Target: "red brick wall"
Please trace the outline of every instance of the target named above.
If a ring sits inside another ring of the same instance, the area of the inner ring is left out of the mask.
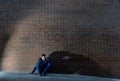
[[[120,59],[119,52],[119,43],[120,43],[118,34],[117,33],[118,29],[115,30],[114,27],[118,27],[115,24],[114,20],[111,20],[111,18],[118,18],[115,16],[108,13],[114,13],[114,8],[110,9],[116,4],[118,3],[114,2],[110,2],[106,0],[105,2],[101,0],[101,2],[95,1],[85,2],[81,0],[75,1],[74,0],[68,1],[53,1],[49,2],[47,1],[39,2],[40,0],[33,1],[31,0],[30,1],[29,5],[26,0],[24,3],[22,1],[17,1],[23,4],[22,5],[21,5],[16,2],[12,2],[17,4],[14,7],[13,11],[9,9],[4,6],[3,7],[9,15],[8,14],[9,17],[5,16],[4,18],[8,18],[8,19],[4,21],[0,21],[1,23],[4,22],[3,26],[7,27],[5,29],[4,27],[0,29],[2,31],[6,31],[1,33],[1,40],[0,45],[1,43],[0,69],[2,70],[17,71],[21,71],[30,72],[34,65],[36,61],[41,55],[43,53],[47,54],[53,61],[53,65],[51,69],[51,72],[63,73],[69,73],[90,74],[102,76],[120,76],[120,72],[119,67],[120,69],[119,61],[120,63],[119,57]],[[66,51],[70,52],[64,56],[64,53],[59,53],[61,51]],[[20,6],[24,7],[25,8],[21,11],[19,10]],[[58,72],[55,68],[59,67],[60,72],[59,70]],[[115,8],[116,13],[119,13],[117,9]],[[63,67],[67,67],[66,69],[62,70]],[[9,5],[5,5],[10,7],[11,9],[13,8]],[[14,13],[15,15],[10,14],[10,13]],[[4,40],[6,36],[7,40]],[[57,52],[58,53],[53,53],[53,52]],[[66,60],[63,58],[67,58]],[[5,41],[5,43],[2,42]]]

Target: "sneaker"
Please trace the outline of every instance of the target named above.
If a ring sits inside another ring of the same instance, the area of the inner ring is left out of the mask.
[[[31,71],[29,74],[33,74]]]
[[[42,76],[46,76],[46,74],[42,74]]]
[[[42,76],[42,73],[40,73],[40,76]]]

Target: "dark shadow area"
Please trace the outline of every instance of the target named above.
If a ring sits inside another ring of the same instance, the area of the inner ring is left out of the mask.
[[[8,34],[0,33],[0,71],[2,68],[2,64],[1,66],[2,62],[3,52],[10,37]]]
[[[52,63],[51,62],[51,67],[50,72],[54,73],[67,74],[74,74],[87,75],[94,76],[105,77],[109,77],[113,76],[110,72],[110,71],[103,68],[96,62],[90,59],[88,58],[90,57],[86,57],[82,55],[74,54],[70,53],[66,51],[58,51],[54,52],[50,54],[50,58]]]

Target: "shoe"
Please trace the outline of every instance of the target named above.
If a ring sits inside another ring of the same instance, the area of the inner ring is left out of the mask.
[[[40,73],[40,76],[42,76],[42,73]]]
[[[46,74],[42,74],[42,76],[46,76]]]
[[[31,71],[29,74],[33,74]]]

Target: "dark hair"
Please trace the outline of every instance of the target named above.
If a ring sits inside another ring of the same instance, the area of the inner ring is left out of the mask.
[[[42,56],[47,56],[44,54],[42,54]]]

